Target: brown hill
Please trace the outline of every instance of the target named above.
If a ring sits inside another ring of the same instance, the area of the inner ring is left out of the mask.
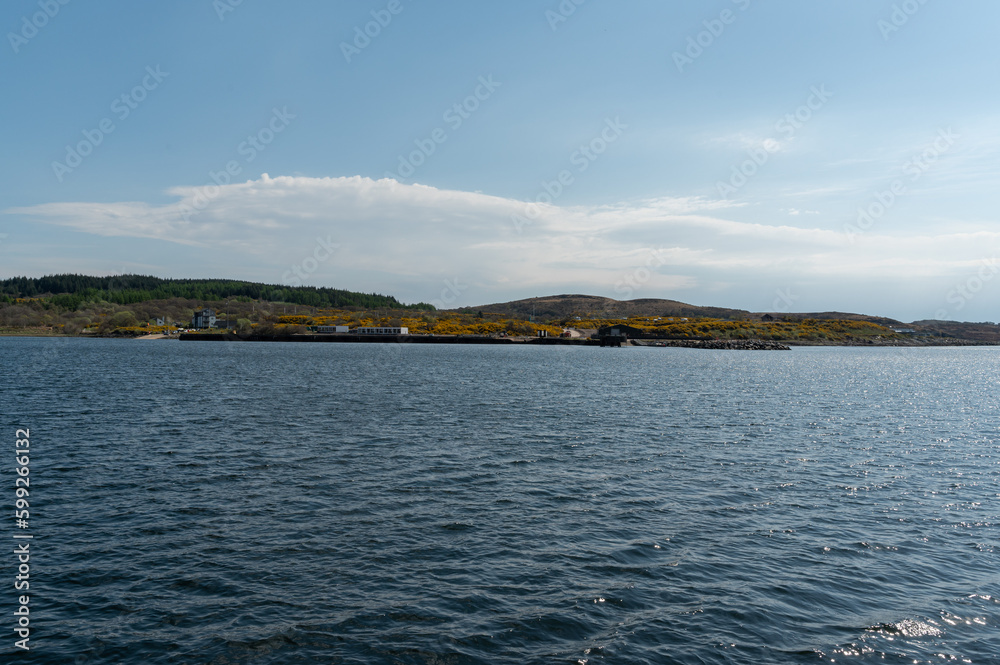
[[[742,319],[753,317],[752,313],[742,310],[714,307],[702,307],[671,300],[649,298],[621,301],[603,297],[574,294],[563,294],[464,308],[458,311],[479,311],[526,319],[533,316],[537,320],[561,320],[575,317],[606,318],[627,318],[633,316],[668,316],[709,317],[725,319]]]
[[[508,302],[461,308],[457,311],[494,313],[512,317],[528,319],[533,316],[537,320],[548,321],[570,319],[577,316],[584,318],[626,318],[634,316],[664,316],[707,317],[732,320],[759,319],[767,313],[776,319],[829,319],[866,321],[888,326],[903,325],[898,321],[890,318],[851,313],[837,312],[796,313],[758,312],[729,308],[694,305],[673,300],[648,298],[620,301],[605,297],[577,294],[563,294],[532,298]]]

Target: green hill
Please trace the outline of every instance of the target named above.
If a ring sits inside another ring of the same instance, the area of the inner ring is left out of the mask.
[[[424,303],[404,305],[394,297],[372,293],[368,294],[324,287],[296,287],[223,279],[167,279],[142,275],[121,275],[102,277],[72,274],[60,274],[38,278],[16,277],[0,281],[0,302],[12,303],[19,299],[44,298],[58,307],[74,311],[87,302],[105,302],[123,305],[176,298],[204,301],[219,301],[231,299],[286,303],[323,308],[351,307],[426,310],[434,310],[434,306]]]

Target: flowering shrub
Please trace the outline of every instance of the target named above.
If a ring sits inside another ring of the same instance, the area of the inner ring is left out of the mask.
[[[560,324],[579,328],[600,328],[618,325],[626,325],[646,331],[653,335],[664,337],[738,339],[744,338],[823,340],[841,341],[853,338],[870,338],[877,337],[896,339],[901,337],[889,328],[865,321],[825,319],[809,319],[798,321],[768,321],[746,320],[731,321],[710,318],[659,317],[634,317],[625,319],[611,319],[563,320]]]

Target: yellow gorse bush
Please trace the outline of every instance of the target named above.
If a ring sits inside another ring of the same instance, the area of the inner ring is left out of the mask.
[[[600,328],[619,325],[627,325],[659,336],[687,338],[737,338],[842,340],[870,337],[897,338],[901,336],[886,327],[865,321],[826,319],[809,319],[798,321],[771,321],[741,320],[733,321],[709,318],[661,317],[632,317],[621,319],[607,319],[565,320],[560,324],[580,328]]]

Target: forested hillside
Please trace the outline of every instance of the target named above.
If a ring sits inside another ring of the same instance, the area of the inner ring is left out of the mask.
[[[233,280],[209,279],[166,279],[141,275],[124,275],[101,277],[72,274],[62,274],[35,278],[17,277],[0,281],[0,302],[13,303],[19,299],[44,298],[56,306],[68,310],[75,310],[85,303],[104,302],[125,305],[176,298],[209,302],[236,299],[286,303],[316,307],[348,307],[434,310],[434,306],[421,303],[406,306],[393,297],[373,293],[368,294],[323,287],[294,287]]]

